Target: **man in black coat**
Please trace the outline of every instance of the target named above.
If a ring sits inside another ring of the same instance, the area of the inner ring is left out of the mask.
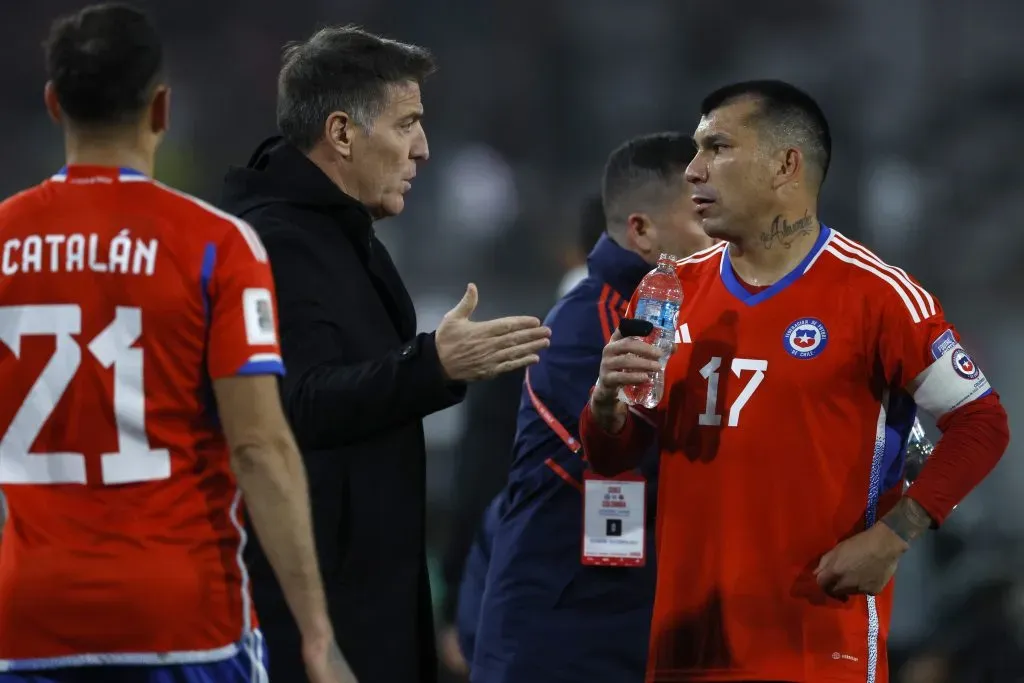
[[[309,473],[315,532],[331,616],[340,644],[361,683],[427,683],[436,679],[436,658],[424,541],[425,493],[425,447],[421,418],[463,400],[468,381],[488,378],[535,363],[550,334],[535,317],[515,317],[483,322],[468,320],[478,300],[474,285],[433,334],[418,334],[413,303],[384,245],[374,235],[374,221],[400,212],[418,163],[427,159],[428,148],[421,122],[420,82],[435,68],[430,54],[422,48],[380,38],[353,28],[328,28],[286,50],[278,85],[278,126],[283,136],[263,142],[245,168],[232,168],[225,179],[224,207],[253,224],[269,253],[279,300],[282,347],[287,374],[282,383],[283,399]],[[270,652],[271,680],[293,683],[303,680],[298,633],[260,548],[254,543],[247,555],[257,610]]]

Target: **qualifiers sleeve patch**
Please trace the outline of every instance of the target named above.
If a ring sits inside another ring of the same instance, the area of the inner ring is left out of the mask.
[[[951,329],[945,332],[932,343],[931,348],[931,352],[935,361],[942,358],[946,353],[955,348],[958,344]]]
[[[265,288],[246,288],[243,293],[243,312],[247,341],[249,345],[256,346],[275,345],[277,341],[274,322],[272,297],[270,291]]]

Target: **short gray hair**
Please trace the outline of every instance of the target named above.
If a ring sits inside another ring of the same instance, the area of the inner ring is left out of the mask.
[[[370,129],[388,101],[388,87],[408,81],[420,83],[437,69],[435,60],[427,49],[374,35],[355,26],[322,28],[306,41],[289,43],[284,49],[282,66],[278,80],[277,109],[277,125],[285,139],[303,151],[310,151],[321,138],[326,119],[333,112],[344,111],[360,126]]]

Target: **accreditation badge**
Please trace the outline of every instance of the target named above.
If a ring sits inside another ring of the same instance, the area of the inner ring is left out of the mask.
[[[628,472],[613,478],[604,478],[587,469],[584,475],[584,520],[581,559],[582,564],[592,566],[610,566],[639,567],[645,564],[646,535],[645,531],[646,511],[646,481],[638,472]]]

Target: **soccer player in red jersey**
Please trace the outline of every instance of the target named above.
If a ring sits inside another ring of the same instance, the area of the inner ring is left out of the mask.
[[[162,77],[162,46],[145,15],[124,5],[98,5],[56,21],[47,44],[46,108],[63,125],[68,165],[49,180],[0,204],[0,419],[0,484],[9,509],[0,552],[0,683],[181,682],[253,683],[266,680],[265,656],[243,562],[242,494],[302,632],[308,673],[314,683],[354,681],[334,642],[313,545],[305,473],[280,405],[276,379],[283,371],[278,345],[272,279],[265,249],[248,225],[151,179],[156,151],[168,123],[169,90]]]
[[[759,681],[881,683],[888,681],[886,643],[891,607],[891,580],[899,559],[916,537],[939,524],[997,463],[1010,439],[1006,413],[933,295],[904,272],[817,220],[817,196],[828,167],[831,143],[825,116],[810,97],[784,82],[760,81],[727,86],[706,98],[695,137],[699,149],[687,171],[706,233],[725,242],[677,263],[684,293],[675,352],[667,364],[664,397],[654,411],[630,408],[616,398],[620,387],[639,383],[657,366],[657,354],[642,340],[614,337],[604,350],[599,378],[581,418],[581,439],[595,471],[611,475],[635,466],[646,445],[656,436],[662,453],[657,528],[658,574],[647,681]],[[902,459],[917,407],[937,417],[943,436],[912,486],[902,494]]]

